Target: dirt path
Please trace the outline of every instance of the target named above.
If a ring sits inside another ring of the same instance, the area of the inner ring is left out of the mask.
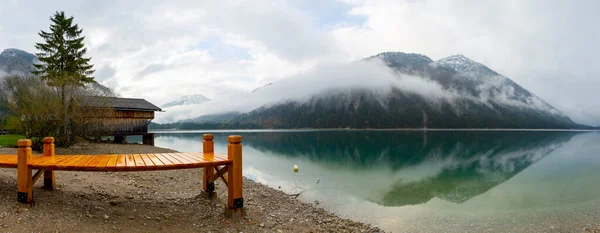
[[[313,205],[303,203],[281,192],[249,180],[244,179],[244,196],[248,214],[247,218],[237,221],[232,221],[222,216],[225,207],[226,187],[221,181],[217,182],[218,199],[212,200],[200,197],[202,169],[193,169],[164,171],[115,173],[111,172],[57,172],[57,191],[48,191],[41,189],[41,181],[34,185],[34,205],[24,205],[16,202],[16,169],[0,168],[0,232],[143,232],[343,232],[377,232],[381,230],[363,224],[340,218]],[[141,145],[93,144],[81,144],[69,149],[57,148],[56,154],[140,153],[173,152],[167,149]],[[0,154],[15,153],[17,149],[9,148],[0,148]]]

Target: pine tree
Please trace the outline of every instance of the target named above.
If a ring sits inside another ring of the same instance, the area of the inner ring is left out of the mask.
[[[83,42],[85,37],[81,35],[83,30],[79,28],[77,24],[73,24],[73,17],[66,18],[64,12],[60,11],[55,13],[51,19],[50,32],[41,31],[38,33],[43,39],[44,43],[36,43],[35,47],[41,52],[35,54],[42,63],[33,65],[36,69],[33,73],[40,76],[42,80],[47,81],[49,85],[54,86],[59,88],[63,99],[65,98],[65,88],[72,85],[77,86],[82,86],[86,83],[90,83],[95,82],[92,76],[94,72],[93,65],[89,64],[91,58],[84,58],[87,51]]]
[[[50,86],[55,87],[60,98],[62,111],[60,118],[63,120],[63,132],[56,134],[64,136],[56,139],[59,144],[68,145],[73,142],[72,131],[72,117],[68,110],[73,108],[72,102],[76,88],[84,86],[87,83],[94,83],[95,81],[92,76],[94,72],[93,67],[90,63],[91,58],[85,58],[87,50],[83,42],[85,37],[81,35],[83,30],[78,25],[73,23],[73,17],[65,17],[65,12],[61,11],[56,13],[51,18],[50,33],[42,30],[38,33],[44,41],[43,43],[36,43],[35,46],[39,51],[36,55],[40,61],[40,64],[34,64],[35,70],[33,73],[38,76]]]

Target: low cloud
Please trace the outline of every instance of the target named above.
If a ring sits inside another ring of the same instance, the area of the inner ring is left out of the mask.
[[[223,99],[217,99],[197,105],[179,106],[165,109],[166,113],[157,114],[157,122],[164,123],[192,119],[200,116],[236,112],[245,113],[256,109],[290,101],[304,103],[315,97],[326,97],[330,95],[344,94],[349,100],[354,90],[366,90],[370,92],[372,97],[380,98],[380,103],[384,103],[392,90],[396,89],[408,94],[414,94],[424,97],[433,106],[438,106],[442,103],[455,104],[457,99],[463,99],[484,104],[493,109],[493,103],[519,108],[536,110],[559,114],[561,113],[535,96],[525,96],[516,94],[513,87],[506,85],[507,80],[504,76],[486,77],[492,82],[484,82],[476,87],[480,94],[476,96],[459,90],[445,88],[439,83],[428,78],[396,72],[387,66],[380,59],[370,59],[372,60],[349,63],[330,63],[318,65],[313,69],[281,80],[271,85],[265,86],[254,92],[231,96]]]

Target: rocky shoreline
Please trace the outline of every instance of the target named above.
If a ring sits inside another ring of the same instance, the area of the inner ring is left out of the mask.
[[[42,190],[40,181],[34,185],[34,205],[24,205],[16,202],[16,169],[0,168],[0,232],[7,232],[147,232],[335,232],[382,232],[378,228],[341,218],[313,204],[304,203],[284,193],[248,179],[243,180],[245,204],[248,214],[244,219],[233,221],[224,217],[223,211],[225,207],[226,187],[220,180],[216,183],[217,199],[209,200],[200,196],[202,169],[194,169],[144,172],[57,172],[57,191]],[[56,154],[74,154],[147,153],[174,152],[168,149],[142,145],[94,144],[79,144],[69,149],[57,148]],[[0,154],[13,154],[17,150],[13,148],[0,148]]]

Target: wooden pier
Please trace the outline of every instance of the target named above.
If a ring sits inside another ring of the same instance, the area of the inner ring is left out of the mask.
[[[33,201],[32,186],[40,177],[44,175],[44,188],[48,190],[55,190],[55,171],[101,171],[124,172],[203,168],[203,185],[202,190],[203,196],[210,198],[216,197],[214,182],[221,178],[228,188],[228,203],[224,213],[231,218],[239,218],[245,216],[245,210],[243,206],[242,183],[242,153],[241,136],[233,135],[228,137],[228,156],[214,153],[214,136],[206,133],[203,137],[203,152],[185,153],[122,154],[108,155],[54,155],[54,138],[50,137],[44,138],[44,154],[39,156],[32,156],[31,140],[27,139],[18,140],[18,155],[0,155],[0,167],[18,169],[18,202],[29,203]]]

